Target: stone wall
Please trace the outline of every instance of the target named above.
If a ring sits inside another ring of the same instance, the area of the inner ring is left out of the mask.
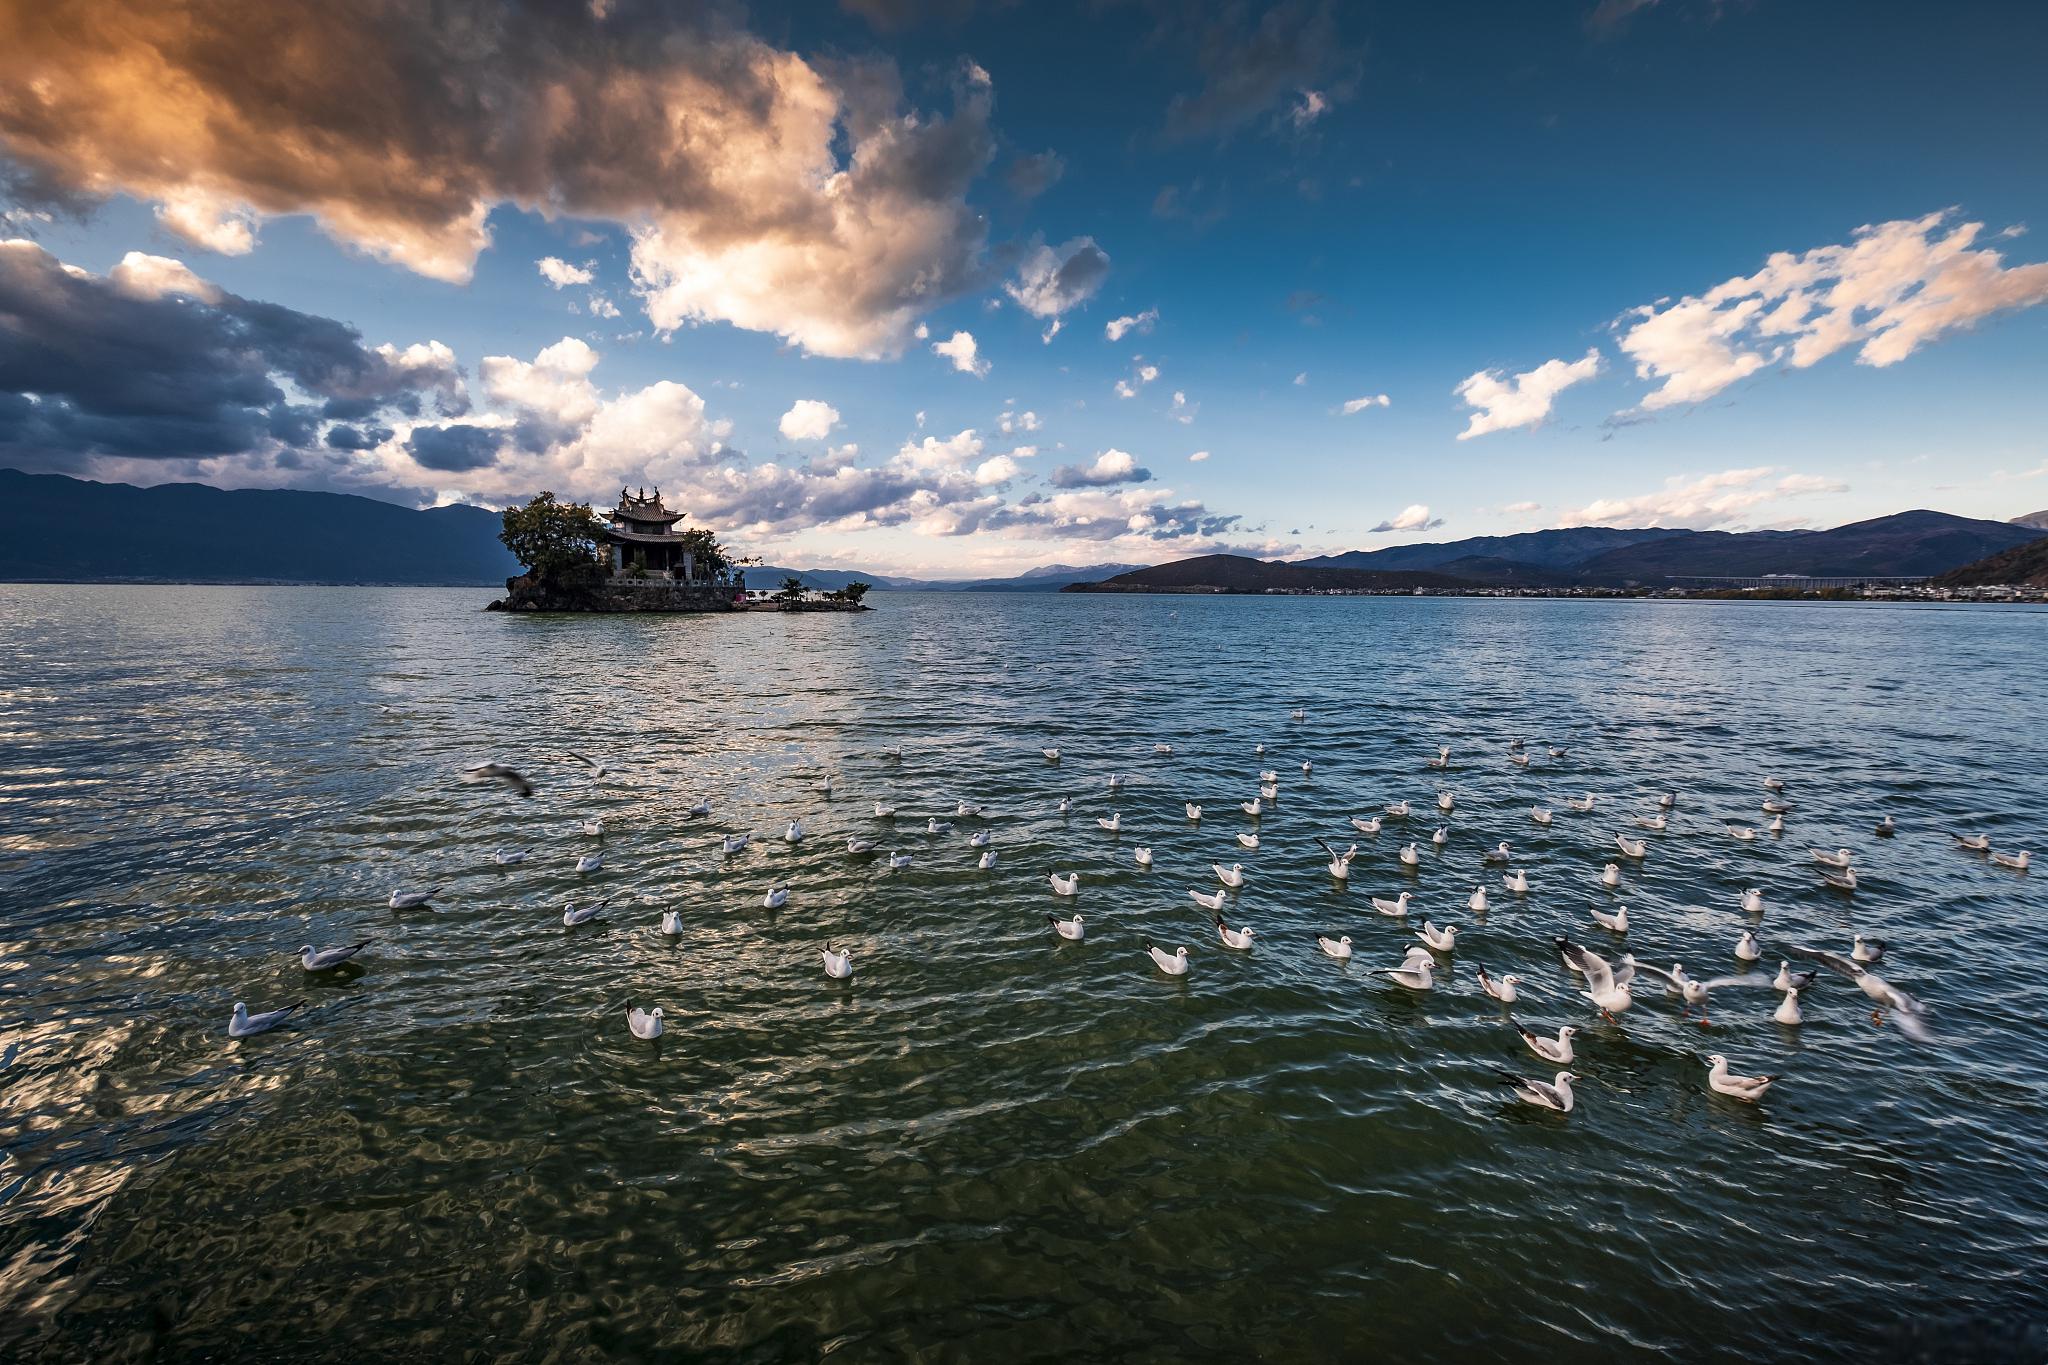
[[[735,611],[734,588],[728,583],[692,583],[661,579],[629,580],[600,579],[569,582],[536,582],[530,574],[507,579],[507,597],[490,603],[486,610],[545,612],[618,613],[641,612],[696,613]]]

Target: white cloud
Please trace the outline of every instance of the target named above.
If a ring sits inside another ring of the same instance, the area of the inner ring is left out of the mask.
[[[1804,369],[1848,347],[1857,347],[1857,363],[1877,367],[1893,365],[1928,343],[1999,312],[2048,303],[2048,263],[2006,267],[2000,252],[1975,245],[1985,225],[1971,221],[1944,228],[1952,215],[1947,211],[1859,228],[1851,242],[1794,253],[1774,253],[1756,274],[1730,279],[1700,295],[1638,307],[1621,319],[1620,349],[1634,361],[1637,377],[1661,384],[1640,405],[1649,411],[1700,401],[1775,363]]]
[[[595,350],[578,338],[566,337],[542,350],[531,363],[508,356],[486,356],[478,370],[483,389],[489,399],[544,418],[558,428],[578,428],[590,423],[601,407],[601,398],[588,377],[601,359]]]
[[[1120,316],[1111,320],[1105,325],[1104,336],[1110,343],[1119,341],[1128,334],[1135,332],[1141,334],[1149,333],[1157,322],[1160,315],[1155,307],[1137,314]]]
[[[1465,430],[1456,439],[1463,440],[1496,431],[1539,425],[1548,417],[1556,398],[1565,388],[1596,376],[1602,365],[1597,350],[1591,349],[1575,363],[1553,358],[1533,370],[1505,378],[1497,371],[1478,371],[1459,384],[1454,392],[1475,410]]]
[[[1386,393],[1344,401],[1340,410],[1343,415],[1352,415],[1376,407],[1390,407],[1390,399]]]
[[[1149,481],[1152,477],[1150,471],[1139,466],[1134,456],[1127,452],[1113,448],[1101,452],[1091,465],[1083,466],[1062,466],[1054,471],[1051,480],[1055,487],[1064,488],[1098,487],[1126,483]]]
[[[1145,363],[1142,356],[1134,357],[1134,372],[1130,379],[1117,381],[1113,387],[1115,393],[1122,398],[1135,398],[1142,387],[1156,380],[1161,372],[1156,365]]]
[[[155,217],[168,229],[196,244],[224,255],[248,254],[256,245],[256,227],[260,220],[255,211],[245,203],[198,188],[190,187],[166,193],[154,211]]]
[[[593,292],[589,297],[589,310],[592,316],[607,319],[612,319],[620,317],[620,311],[605,294]]]
[[[1014,478],[1020,471],[1014,459],[1007,455],[996,455],[982,463],[974,472],[973,477],[976,483],[983,486],[991,486],[1003,484]]]
[[[1114,392],[1120,397],[1128,399],[1137,397],[1137,388],[1132,382],[1125,380],[1117,380],[1113,387]]]
[[[1542,504],[1532,501],[1523,501],[1507,505],[1503,510],[1511,514],[1524,514],[1531,513],[1541,510]]]
[[[572,285],[590,285],[593,281],[594,275],[591,269],[573,265],[557,257],[548,256],[536,261],[537,270],[554,289],[559,290]]]
[[[999,429],[1005,433],[1038,431],[1043,423],[1035,411],[1027,410],[1021,413],[1006,410],[999,416],[998,423]]]
[[[783,438],[791,440],[821,440],[828,436],[841,419],[839,411],[824,401],[811,399],[798,399],[780,419],[778,429]]]
[[[172,294],[180,294],[209,303],[218,303],[223,296],[218,287],[200,277],[180,261],[131,250],[108,274],[108,278],[122,291],[133,296],[153,299]]]
[[[1020,261],[1016,279],[1005,287],[1005,293],[1033,316],[1053,319],[1084,302],[1096,292],[1109,271],[1110,259],[1090,237],[1079,237],[1054,248],[1036,239]]]
[[[931,351],[950,360],[957,371],[984,378],[990,371],[990,362],[979,356],[977,342],[970,332],[956,330],[948,340],[931,344]]]
[[[1660,491],[1634,497],[1600,499],[1564,514],[1559,525],[1663,526],[1705,529],[1745,523],[1753,510],[1786,498],[1847,491],[1847,485],[1814,475],[1786,474],[1776,467],[1760,466],[1695,477],[1673,476]]]
[[[898,452],[897,460],[912,469],[925,472],[955,472],[978,460],[983,453],[984,445],[972,428],[963,430],[944,440],[928,436],[920,442],[905,442]]]
[[[1054,318],[1042,333],[1041,339],[1043,344],[1049,345],[1063,327],[1063,323],[1059,318]]]
[[[1307,372],[1299,372],[1292,380],[1293,385],[1298,386],[1306,386],[1308,382],[1308,376]]]
[[[1184,392],[1175,390],[1168,416],[1184,425],[1192,423],[1199,406],[1189,403]]]
[[[1328,111],[1328,98],[1321,92],[1314,90],[1302,90],[1300,102],[1288,111],[1288,116],[1296,129],[1304,129]]]
[[[1373,534],[1434,529],[1445,524],[1442,518],[1431,519],[1429,506],[1421,504],[1414,504],[1407,507],[1395,517],[1383,521],[1371,528],[1369,533]]]
[[[915,327],[913,331],[913,336],[918,340],[923,340],[928,339],[930,333],[928,325],[920,321]]]
[[[1189,455],[1188,460],[1197,463],[1207,461],[1210,457],[1210,452],[1206,450],[1200,450]]]

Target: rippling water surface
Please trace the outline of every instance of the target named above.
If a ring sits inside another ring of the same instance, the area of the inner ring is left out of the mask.
[[[483,614],[473,590],[0,588],[0,1356],[117,1361],[186,1356],[783,1360],[1551,1359],[1571,1344],[1699,1359],[2040,1358],[2048,1289],[2042,880],[1952,849],[1942,830],[1965,827],[2048,856],[2048,616],[2017,611],[1629,603],[879,595],[866,616],[544,619]],[[1889,938],[1888,976],[1929,1002],[1939,1041],[1917,1049],[1839,978],[1809,992],[1803,1029],[1773,1023],[1774,992],[1727,992],[1704,1031],[1648,991],[1616,1027],[1577,1000],[1547,946],[1556,931],[1618,953],[1586,908],[1625,902],[1636,955],[1729,974],[1744,887],[1764,889],[1767,967],[1785,944]],[[1551,988],[1516,1008],[1533,1028],[1579,1023],[1579,1108],[1564,1118],[1514,1104],[1493,1073],[1547,1074],[1472,980],[1475,962]],[[1449,983],[1416,997],[1366,971],[1398,961],[1411,930],[1368,904],[1400,889],[1462,933]],[[1422,867],[1399,868],[1400,821],[1362,844],[1348,891],[1328,878],[1314,840],[1399,797],[1416,802]],[[1219,859],[1249,868],[1230,917],[1259,931],[1251,954],[1225,952],[1189,896]],[[1617,894],[1596,885],[1614,833],[1669,787],[1678,808]],[[1734,843],[1719,817],[1756,822],[1763,775],[1783,775],[1796,807],[1784,838]],[[1704,1056],[1786,1079],[1755,1108],[1707,1092]],[[1085,943],[1049,935],[1047,870],[1079,871]],[[1853,899],[1820,886],[1807,849],[1851,846],[1866,880]],[[484,758],[516,763],[541,786],[531,801],[453,780]],[[309,978],[295,950],[368,937],[361,971]],[[284,1030],[231,1043],[226,1015],[306,999]],[[1478,858],[1504,838],[1535,885],[1516,898]],[[1235,811],[1267,765],[1281,771],[1279,803],[1256,823]],[[627,1034],[626,1002],[666,1007],[658,1046]],[[604,870],[575,875],[586,817],[604,818]],[[1153,972],[1144,938],[1191,949],[1186,979]],[[914,854],[907,871],[843,851],[850,834]],[[565,930],[564,901],[617,897],[598,923]],[[1439,785],[1456,792],[1445,848],[1426,842]],[[818,945],[851,946],[853,982],[824,980]],[[431,910],[387,910],[395,886],[443,887]],[[923,826],[964,797],[988,811],[934,837]],[[1322,928],[1357,939],[1348,968],[1314,951]],[[965,836],[985,823],[1000,863],[982,874]],[[561,758],[572,747],[616,766],[602,779]],[[1439,741],[1455,751],[1448,775],[1421,766]],[[755,836],[743,856],[717,856],[726,831]]]

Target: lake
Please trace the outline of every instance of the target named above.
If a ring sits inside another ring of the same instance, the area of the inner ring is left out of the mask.
[[[489,590],[0,586],[0,869],[6,966],[0,1068],[0,1355],[21,1359],[270,1358],[1114,1361],[1622,1357],[2039,1360],[2048,1346],[2048,1034],[2040,949],[2045,868],[2015,873],[1950,844],[1950,828],[2048,854],[2048,614],[2020,609],[1623,602],[885,594],[868,615],[545,618],[483,613]],[[1550,940],[1726,976],[1754,886],[1767,970],[1793,945],[1888,939],[1883,975],[1925,1001],[1935,1041],[1919,1047],[1848,981],[1823,975],[1796,1030],[1773,1022],[1774,990],[1719,990],[1704,1030],[1644,981],[1617,1025],[1576,995]],[[1514,1011],[1533,1030],[1578,1024],[1577,1108],[1563,1117],[1516,1103],[1496,1072],[1549,1077],[1474,980],[1476,964],[1535,984]],[[1369,973],[1398,962],[1422,917],[1461,926],[1450,975],[1425,996]],[[1187,891],[1216,889],[1216,861],[1247,866],[1228,918],[1258,930],[1250,953],[1228,952]],[[1678,801],[1640,865],[1613,856],[1613,838],[1668,789]],[[1706,1056],[1782,1081],[1756,1106],[1708,1092]],[[1794,805],[1782,838],[1728,839],[1724,817],[1759,826],[1766,774]],[[1863,882],[1853,896],[1823,887],[1808,849],[1851,847]],[[367,939],[359,971],[309,977],[296,950]],[[308,1002],[278,1031],[231,1042],[228,1012]],[[455,780],[490,758],[531,775],[534,799]],[[1480,852],[1505,838],[1534,889],[1510,896]],[[1361,845],[1347,887],[1329,877],[1317,838]],[[1417,815],[1360,837],[1347,821],[1406,797]],[[627,1033],[627,1002],[665,1008],[658,1043]],[[588,818],[604,820],[602,871],[575,874]],[[1186,978],[1154,971],[1145,940],[1190,949]],[[913,855],[906,870],[844,850],[852,835]],[[1238,809],[1276,768],[1279,799],[1256,823]],[[441,887],[430,909],[387,909],[394,887]],[[565,930],[562,906],[611,896],[595,924]],[[1368,897],[1414,892],[1410,922],[1375,914]],[[823,977],[825,942],[852,949],[851,982]],[[1625,944],[1588,917],[1625,903],[1633,924]],[[1320,930],[1355,937],[1348,966],[1316,951]],[[1443,848],[1429,844],[1440,787],[1456,795]],[[1080,911],[1086,940],[1055,938],[1045,916]],[[966,836],[985,827],[999,862],[982,873]],[[1046,872],[1080,872],[1072,902],[1050,895]]]

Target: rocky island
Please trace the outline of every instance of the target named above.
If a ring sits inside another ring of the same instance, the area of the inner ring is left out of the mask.
[[[865,611],[866,583],[852,583],[830,594],[809,592],[793,577],[772,592],[748,589],[742,566],[729,558],[713,533],[704,529],[676,530],[685,513],[667,510],[658,487],[650,495],[644,487],[637,494],[622,488],[617,505],[602,517],[587,504],[559,503],[551,492],[542,492],[524,506],[505,509],[501,539],[527,571],[506,580],[507,597],[488,603],[487,611],[623,613],[653,612],[694,614],[739,611]]]

